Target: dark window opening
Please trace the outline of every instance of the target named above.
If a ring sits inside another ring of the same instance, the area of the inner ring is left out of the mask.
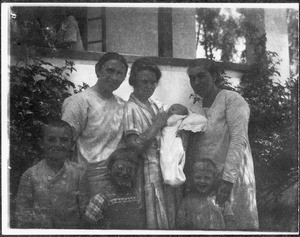
[[[81,50],[97,52],[106,52],[106,23],[105,8],[77,7],[25,7],[19,6],[11,8],[10,23],[10,39],[12,44],[17,45],[26,45],[38,47],[44,47],[67,48],[71,50]],[[81,47],[71,47],[73,43],[81,44]]]

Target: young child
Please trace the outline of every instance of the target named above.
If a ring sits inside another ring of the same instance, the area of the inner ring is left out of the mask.
[[[192,178],[193,186],[192,190],[183,200],[177,215],[176,223],[177,229],[194,230],[210,230],[231,229],[235,229],[235,219],[228,203],[227,202],[223,211],[214,201],[215,190],[215,186],[217,181],[217,176],[216,178],[217,170],[216,165],[209,159],[203,159],[193,164],[193,171]]]
[[[19,228],[80,228],[83,222],[81,218],[87,205],[89,200],[87,186],[88,188],[87,180],[85,174],[79,165],[68,160],[72,154],[72,129],[68,123],[61,120],[49,122],[43,129],[43,137],[39,143],[42,149],[44,159],[32,167],[25,171],[21,178],[18,190],[16,205],[16,215]]]
[[[132,151],[126,148],[121,148],[112,153],[109,158],[107,167],[110,173],[112,181],[112,185],[106,187],[92,198],[86,210],[85,216],[86,220],[90,223],[92,228],[119,229],[145,229],[145,213],[139,201],[135,184],[136,174],[138,166],[138,159]]]
[[[207,120],[204,116],[190,112],[188,110],[186,107],[180,104],[174,104],[167,110],[170,116],[167,122],[167,126],[162,129],[161,145],[160,152],[160,162],[164,183],[172,186],[176,187],[180,185],[185,182],[186,178],[184,174],[183,170],[185,163],[185,151],[187,140],[186,133],[182,131],[200,132],[205,130],[206,126]]]

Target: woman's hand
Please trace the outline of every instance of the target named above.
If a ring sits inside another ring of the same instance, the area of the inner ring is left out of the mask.
[[[217,193],[216,200],[217,204],[219,204],[219,206],[224,207],[226,201],[230,202],[230,197],[233,186],[233,183],[223,180],[222,181]]]
[[[161,111],[153,118],[153,124],[145,131],[141,134],[139,135],[135,134],[131,134],[127,136],[125,140],[126,142],[126,146],[132,149],[137,153],[135,154],[139,154],[145,151],[151,144],[155,138],[156,135],[158,134],[162,127],[166,125],[168,120],[169,116],[167,112]]]
[[[158,129],[159,127],[159,129],[163,127],[167,124],[167,121],[170,116],[170,114],[169,113],[165,111],[163,111],[159,112],[153,119],[153,122]]]

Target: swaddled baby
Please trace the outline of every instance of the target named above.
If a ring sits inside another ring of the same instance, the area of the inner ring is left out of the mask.
[[[175,187],[180,185],[185,182],[186,178],[183,171],[184,166],[185,162],[185,152],[182,141],[181,137],[177,135],[180,130],[185,130],[195,132],[205,131],[207,120],[204,116],[194,113],[190,111],[184,106],[180,104],[174,104],[167,110],[170,116],[167,122],[167,126],[163,127],[162,133],[160,155],[160,161],[163,178],[165,183]]]
[[[188,115],[189,113],[188,109],[184,106],[180,104],[174,104],[168,109],[168,113],[172,116],[173,115]]]

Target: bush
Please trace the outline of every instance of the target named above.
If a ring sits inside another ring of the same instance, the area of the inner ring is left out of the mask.
[[[12,200],[16,194],[19,182],[24,171],[36,163],[41,159],[40,152],[37,142],[41,135],[41,125],[53,119],[59,119],[61,116],[61,106],[65,98],[72,94],[68,90],[74,88],[74,84],[66,78],[75,70],[74,63],[66,60],[64,66],[58,67],[51,64],[40,59],[33,59],[32,63],[24,63],[22,66],[18,65],[10,67],[10,121],[9,125],[10,153],[10,192]]]
[[[254,34],[253,43],[256,47],[256,54],[255,62],[252,66],[251,70],[241,78],[242,86],[239,91],[249,104],[251,111],[249,126],[249,136],[255,168],[255,172],[257,183],[257,194],[258,206],[261,206],[269,202],[270,195],[273,199],[279,198],[280,194],[286,187],[294,184],[297,180],[297,95],[298,79],[289,79],[285,86],[273,81],[273,77],[279,75],[276,67],[279,63],[276,53],[269,52],[265,50],[265,34],[259,37]]]

